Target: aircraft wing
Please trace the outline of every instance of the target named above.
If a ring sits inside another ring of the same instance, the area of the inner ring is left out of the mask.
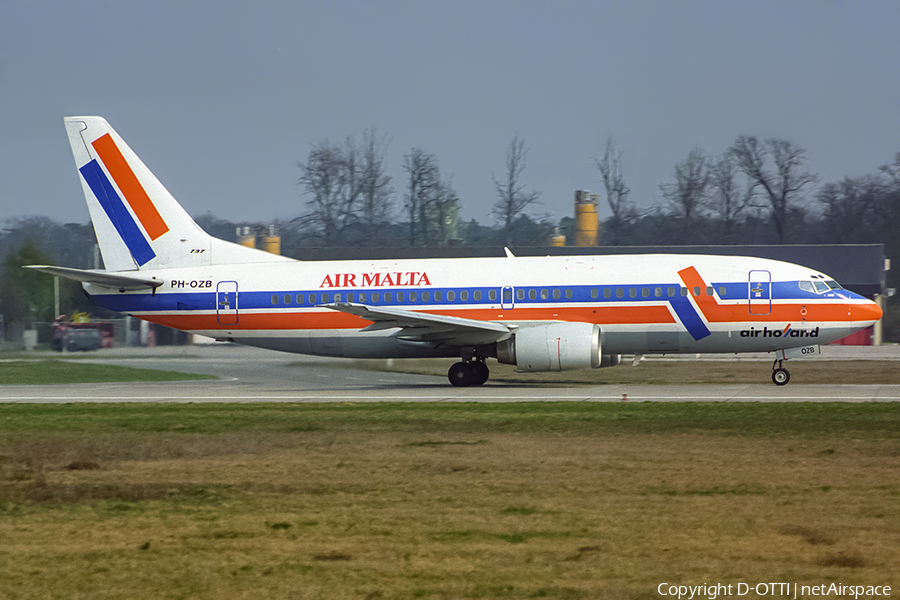
[[[118,272],[113,272],[98,270],[85,270],[55,266],[41,265],[30,265],[22,267],[81,282],[85,282],[113,289],[124,290],[134,290],[156,288],[164,284],[162,280],[123,274]]]
[[[321,306],[357,316],[374,323],[360,330],[364,332],[400,328],[393,336],[408,342],[425,342],[436,346],[452,346],[457,347],[489,344],[507,339],[512,335],[513,327],[499,323],[419,312],[391,307],[375,307],[354,303],[334,303]]]

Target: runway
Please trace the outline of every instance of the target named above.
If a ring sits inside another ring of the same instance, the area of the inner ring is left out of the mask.
[[[534,401],[627,402],[891,402],[900,400],[900,385],[835,385],[795,384],[779,387],[770,383],[705,385],[611,385],[571,386],[488,384],[482,387],[454,388],[443,377],[365,370],[352,361],[294,355],[230,345],[216,345],[211,347],[193,346],[150,349],[126,348],[105,351],[79,360],[118,365],[214,375],[218,380],[152,383],[126,383],[0,386],[0,403],[135,402],[181,403],[200,402],[480,402],[489,403]]]

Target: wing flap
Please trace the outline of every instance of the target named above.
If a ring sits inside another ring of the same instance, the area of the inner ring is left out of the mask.
[[[414,311],[392,307],[371,307],[366,305],[353,303],[332,303],[322,307],[358,316],[374,323],[360,330],[366,332],[399,329],[392,336],[410,342],[426,342],[446,346],[466,346],[490,344],[507,339],[511,336],[511,329],[504,324]]]

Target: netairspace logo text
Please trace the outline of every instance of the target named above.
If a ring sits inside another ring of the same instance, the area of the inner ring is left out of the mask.
[[[874,597],[887,597],[891,595],[891,586],[863,585],[846,585],[839,583],[808,585],[786,582],[719,584],[687,585],[671,584],[665,581],[657,587],[657,594],[681,600],[689,600],[703,598],[710,600],[723,597],[742,597],[751,593],[761,597],[786,597],[794,599],[812,597],[851,597],[855,599]]]

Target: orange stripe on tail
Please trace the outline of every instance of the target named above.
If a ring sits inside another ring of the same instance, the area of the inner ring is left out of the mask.
[[[141,223],[151,240],[155,240],[170,230],[118,148],[111,136],[107,133],[96,140],[92,144],[112,177]]]

